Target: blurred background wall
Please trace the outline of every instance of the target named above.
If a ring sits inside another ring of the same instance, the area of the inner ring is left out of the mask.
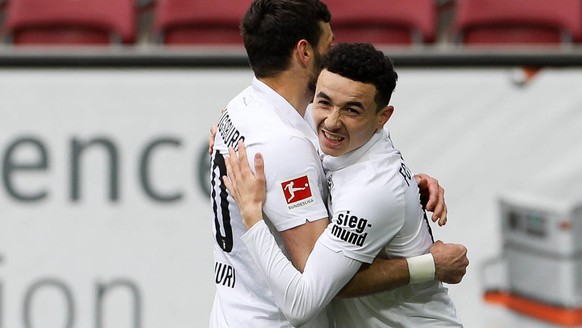
[[[214,290],[214,272],[206,148],[208,132],[227,102],[248,84],[252,78],[238,34],[238,19],[249,3],[234,1],[159,0],[148,2],[99,1],[68,2],[23,0],[5,0],[0,8],[4,42],[0,50],[0,327],[177,327],[206,327]],[[433,228],[435,238],[467,245],[471,264],[463,283],[449,287],[466,327],[541,327],[580,326],[582,302],[581,248],[576,241],[582,234],[579,206],[582,159],[582,53],[579,42],[582,11],[580,1],[445,1],[374,1],[375,10],[355,11],[353,2],[327,1],[334,15],[332,24],[338,40],[373,42],[393,58],[400,77],[392,102],[396,109],[388,127],[412,170],[437,177],[446,190],[450,221],[445,228]],[[499,201],[509,202],[523,213],[522,219],[503,211]],[[227,16],[209,23],[209,19],[221,13]],[[415,10],[405,9],[413,2]]]

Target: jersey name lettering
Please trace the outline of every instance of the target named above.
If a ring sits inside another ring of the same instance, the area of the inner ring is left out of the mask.
[[[215,262],[215,283],[218,285],[222,285],[227,287],[234,288],[236,281],[236,276],[234,267],[230,266],[230,265],[218,262]]]
[[[236,151],[238,147],[238,141],[240,140],[244,142],[245,138],[238,130],[233,124],[228,114],[228,110],[224,110],[224,111],[219,121],[218,125],[218,129],[224,142],[227,147],[233,147]]]

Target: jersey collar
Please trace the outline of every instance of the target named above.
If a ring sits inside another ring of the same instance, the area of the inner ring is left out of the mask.
[[[273,108],[278,115],[291,126],[305,134],[317,148],[318,144],[317,137],[314,131],[306,121],[288,101],[266,84],[255,77],[253,77],[252,86],[258,95],[266,100]]]
[[[341,156],[337,157],[330,156],[323,154],[322,159],[323,166],[326,171],[336,171],[344,168],[348,166],[352,165],[365,159],[368,152],[377,142],[385,138],[389,138],[389,134],[383,129],[381,129],[373,135],[368,142],[360,147]]]

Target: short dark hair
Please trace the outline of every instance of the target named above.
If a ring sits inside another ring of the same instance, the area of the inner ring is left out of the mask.
[[[322,65],[324,69],[355,81],[372,84],[376,87],[377,91],[375,98],[378,108],[382,108],[388,105],[392,94],[396,86],[398,76],[394,69],[392,61],[382,51],[378,50],[372,45],[368,43],[340,43],[331,48],[323,60]]]
[[[330,22],[331,15],[326,5],[318,0],[255,0],[245,14],[241,23],[241,33],[247,53],[250,65],[257,77],[271,77],[288,68],[292,51],[297,42],[302,39],[307,40],[312,46],[316,47],[323,32],[319,22]]]

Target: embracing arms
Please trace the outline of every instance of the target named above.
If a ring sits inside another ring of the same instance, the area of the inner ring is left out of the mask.
[[[264,200],[265,188],[264,162],[261,154],[257,153],[254,158],[256,174],[251,171],[244,144],[240,142],[238,156],[234,151],[230,151],[230,157],[227,161],[227,170],[231,178],[225,177],[225,183],[239,204],[244,223],[249,228],[263,219],[262,206]],[[407,285],[411,280],[407,259],[382,259],[378,258],[371,265],[365,264],[354,278],[340,292],[339,296],[350,297],[365,295]],[[447,283],[455,284],[461,281],[468,265],[467,250],[462,244],[446,244],[438,240],[431,249],[435,264],[435,279]],[[301,273],[317,239],[325,229],[328,220],[318,220],[281,233],[293,264]],[[425,199],[425,208],[437,211],[433,216],[433,221],[439,221],[439,225],[445,224],[447,211],[444,202],[444,191],[435,179],[423,174],[416,177],[420,184],[421,192],[421,199]]]

